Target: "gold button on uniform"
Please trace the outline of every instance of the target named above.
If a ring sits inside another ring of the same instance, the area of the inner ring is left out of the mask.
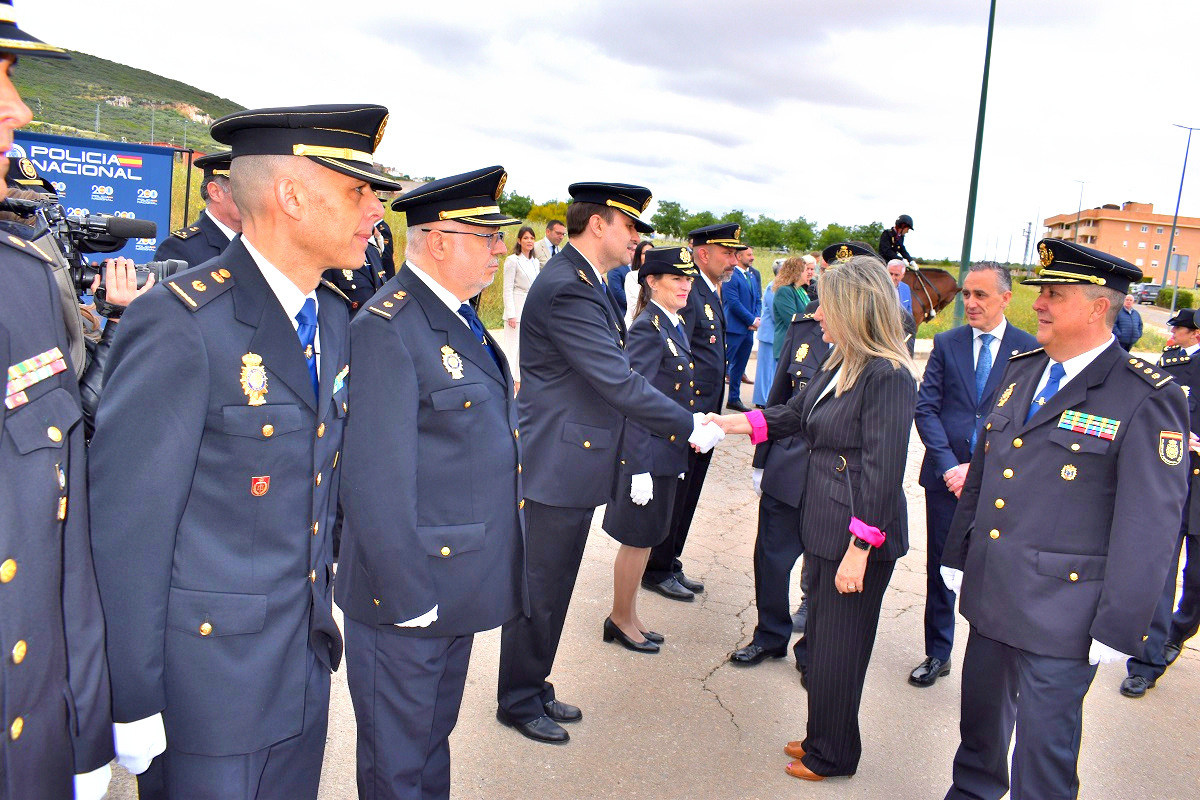
[[[373,599],[373,601],[376,606],[380,606],[381,603],[379,599]]]
[[[464,402],[464,409],[466,409],[470,408],[472,404],[471,401],[468,400]]]
[[[1011,468],[1006,468],[1002,473],[1004,478],[1009,479],[1013,477],[1014,473]]]
[[[309,574],[308,573],[308,578],[310,582],[315,584],[316,574],[315,570],[311,570]]]
[[[669,440],[669,441],[673,442],[676,440],[676,436],[675,435],[670,435]]]
[[[441,555],[445,557],[450,555],[451,551],[448,546],[443,546],[440,550]]]
[[[12,650],[12,659],[14,664],[20,664],[25,658],[27,654],[27,643],[23,640],[19,640],[14,646]]]
[[[213,627],[208,621],[202,623],[199,627],[199,633],[203,636],[207,637],[212,633]]]
[[[47,435],[50,440],[54,442],[59,442],[63,439],[61,430],[53,425],[47,428]]]
[[[1072,443],[1069,448],[1073,451],[1079,451],[1081,446],[1077,443]]]
[[[1020,437],[1013,439],[1013,447],[1018,448],[1022,447],[1023,443],[1022,439]]]
[[[1005,505],[1005,501],[1001,498],[997,498],[994,504],[997,509],[1002,509]]]
[[[322,473],[319,472],[316,477],[315,480],[315,485],[319,487],[321,485],[322,481]]]
[[[521,499],[518,504],[518,508],[522,511],[525,505],[525,500]]]
[[[1079,580],[1079,576],[1077,572],[1071,572],[1069,575],[1069,580],[1072,582],[1076,582]]]
[[[317,429],[317,438],[323,438],[325,431],[325,423],[321,422]]]
[[[1000,532],[996,529],[992,529],[989,533],[990,538],[994,540],[998,539],[1000,536]]]
[[[990,422],[985,425],[985,430],[989,430],[992,428],[992,424]]]
[[[311,526],[311,532],[313,536],[318,535],[319,529],[319,521],[314,521]]]
[[[591,445],[590,441],[586,440],[583,443],[583,447],[585,448],[589,448],[592,446]]]
[[[518,464],[518,466],[517,470],[518,474],[522,474],[523,470],[522,464]]]
[[[514,429],[514,438],[519,439],[519,429]]]
[[[274,427],[270,423],[262,426],[262,433],[264,437],[269,437],[273,435],[274,431]]]
[[[7,583],[13,580],[17,572],[18,567],[16,561],[12,559],[7,559],[2,563],[0,563],[0,583]]]
[[[10,727],[10,738],[14,741],[18,740],[22,734],[24,725],[24,721],[22,717],[18,716],[13,721]]]

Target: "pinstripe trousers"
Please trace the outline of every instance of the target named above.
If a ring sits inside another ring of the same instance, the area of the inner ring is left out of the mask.
[[[862,593],[841,594],[835,589],[834,580],[840,562],[813,556],[806,555],[812,570],[806,636],[808,644],[808,711],[807,734],[803,744],[806,754],[802,761],[814,773],[824,776],[852,775],[856,772],[862,749],[858,719],[862,690],[875,639],[883,597],[896,562],[872,559],[868,561]]]

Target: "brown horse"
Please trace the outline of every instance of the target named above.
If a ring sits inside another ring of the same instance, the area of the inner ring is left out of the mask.
[[[937,312],[949,305],[960,290],[955,277],[943,269],[923,267],[916,269],[906,268],[902,281],[911,289],[913,318],[920,324],[932,320]]]

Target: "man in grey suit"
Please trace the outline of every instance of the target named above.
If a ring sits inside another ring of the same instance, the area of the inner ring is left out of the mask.
[[[632,370],[623,348],[623,324],[607,294],[603,273],[628,262],[643,233],[653,229],[639,218],[651,199],[649,189],[624,184],[578,183],[568,187],[573,200],[567,212],[571,243],[550,261],[533,284],[524,309],[521,328],[522,387],[518,398],[520,425],[514,432],[528,456],[523,470],[529,592],[531,617],[518,617],[504,625],[501,644],[497,718],[539,743],[566,743],[570,737],[558,723],[581,720],[582,711],[557,699],[553,685],[548,682],[595,508],[612,496],[626,418],[669,440],[685,439],[707,451],[722,435],[698,413],[690,414]]]
[[[405,212],[408,226],[404,267],[370,300],[350,328],[355,378],[351,399],[356,407],[388,411],[351,417],[347,422],[342,497],[344,516],[337,602],[344,609],[348,679],[357,725],[357,777],[360,797],[425,800],[450,797],[450,734],[457,722],[474,636],[526,612],[520,462],[516,403],[507,363],[467,301],[492,282],[506,249],[500,227],[520,223],[500,212],[496,202],[507,174],[498,166],[428,182],[394,201],[393,210]]]
[[[567,229],[563,222],[554,218],[546,224],[546,236],[534,244],[534,255],[539,261],[542,267],[545,267],[549,260],[556,255],[562,248],[564,239],[567,233]]]
[[[1044,348],[1009,359],[999,396],[980,433],[947,540],[941,571],[949,589],[959,593],[961,612],[972,625],[963,662],[961,736],[947,800],[997,800],[1010,790],[1009,749],[1015,726],[1010,797],[1062,800],[1078,796],[1077,761],[1082,732],[1082,704],[1098,665],[1141,654],[1171,558],[1187,489],[1188,400],[1168,373],[1127,354],[1110,332],[1130,280],[1142,277],[1139,268],[1113,256],[1066,241],[1047,239],[1038,244],[1042,270],[1024,283],[1039,285],[1037,338]]]
[[[348,316],[343,300],[319,284],[324,269],[359,266],[374,224],[384,211],[371,189],[399,187],[373,168],[371,154],[386,124],[387,110],[380,106],[312,106],[239,112],[214,122],[212,136],[233,148],[232,187],[244,220],[244,234],[218,257],[159,284],[125,312],[111,353],[89,465],[94,558],[105,619],[118,753],[147,760],[167,748],[138,780],[141,798],[316,798],[325,744],[331,672],[341,663],[342,639],[332,613],[333,543],[343,423],[348,413]]]
[[[927,595],[924,619],[926,659],[910,673],[909,684],[927,688],[950,673],[950,656],[953,643],[955,596],[940,579],[939,568],[947,534],[985,414],[992,407],[1008,357],[1037,348],[1036,338],[1008,323],[1003,313],[1011,300],[1011,278],[1007,269],[991,261],[973,264],[963,282],[962,294],[968,324],[936,335],[918,395],[915,423],[926,449],[919,480],[926,494],[927,546]]]

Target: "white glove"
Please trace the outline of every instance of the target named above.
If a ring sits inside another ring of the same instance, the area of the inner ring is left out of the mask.
[[[408,628],[422,628],[427,627],[438,619],[439,606],[436,604],[431,610],[413,619],[403,622],[393,624],[397,627]]]
[[[84,774],[75,774],[74,779],[74,794],[75,800],[101,800],[106,795],[111,778],[111,766],[107,764],[95,770]]]
[[[1121,652],[1095,639],[1092,639],[1088,658],[1090,665],[1105,664],[1128,660],[1131,656]]]
[[[762,493],[761,483],[764,469],[759,468],[752,468],[752,481],[755,494],[761,497]]]
[[[653,498],[653,480],[650,473],[640,473],[632,476],[631,480],[630,499],[635,505],[644,506]]]
[[[940,566],[939,571],[945,586],[957,595],[960,591],[963,579],[963,571],[953,568],[944,566]]]
[[[165,751],[166,741],[161,712],[131,723],[114,723],[113,731],[117,762],[135,776],[140,774],[148,768],[153,758]]]
[[[705,453],[712,449],[724,436],[723,430],[714,423],[705,422],[705,415],[697,413],[694,417],[694,427],[688,443],[694,445],[701,453]]]

